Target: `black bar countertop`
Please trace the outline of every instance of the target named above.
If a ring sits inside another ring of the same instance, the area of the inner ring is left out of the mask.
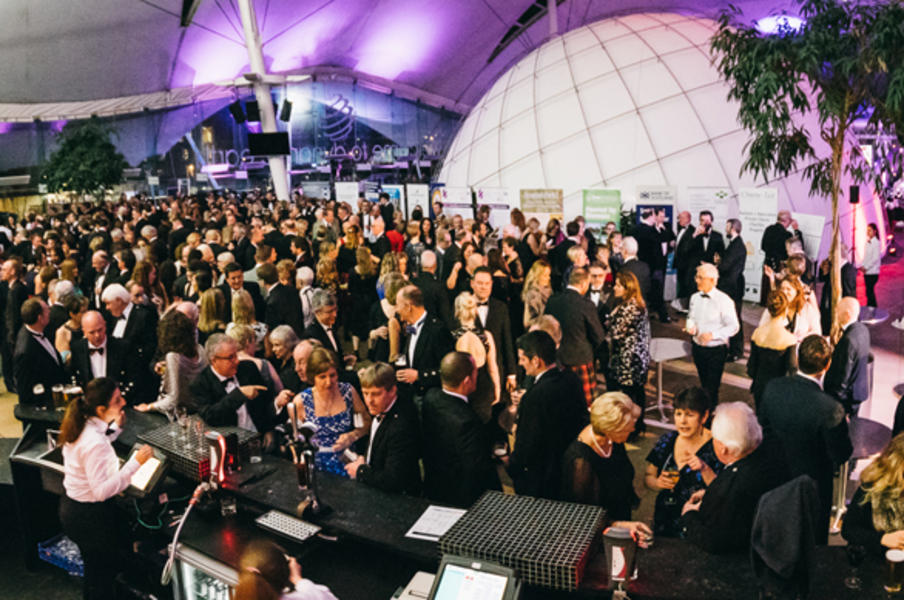
[[[331,509],[325,514],[307,519],[323,527],[323,533],[364,548],[366,553],[376,552],[382,560],[405,565],[396,575],[396,580],[417,570],[435,572],[440,557],[437,543],[405,537],[405,533],[431,503],[428,499],[385,493],[360,483],[325,473],[317,473],[321,501]],[[747,555],[721,556],[710,555],[684,540],[657,538],[652,548],[639,552],[639,580],[631,583],[627,591],[633,599],[715,600],[756,598],[756,580]],[[181,542],[218,561],[235,568],[241,549],[253,537],[271,535],[253,525],[253,516],[274,508],[293,516],[302,497],[298,487],[294,466],[285,460],[265,455],[261,463],[245,466],[241,472],[231,475],[220,494],[231,493],[239,499],[240,515],[228,518],[193,515],[186,525]],[[842,582],[850,572],[843,546],[817,548],[811,599],[886,599],[903,595],[889,596],[882,588],[882,561],[869,557],[860,568],[863,590],[847,590]],[[524,598],[595,598],[607,596],[605,559],[600,551],[589,563],[581,590],[570,594],[527,588]],[[132,447],[140,432],[167,423],[160,414],[141,413],[128,409],[123,431],[117,441],[121,448]],[[17,407],[16,414],[20,419],[51,424],[60,419],[60,413],[28,407]],[[336,545],[314,539],[298,546],[279,539],[302,556],[315,552],[337,553]],[[251,475],[268,473],[265,477],[243,484]],[[374,597],[362,592],[360,598]]]

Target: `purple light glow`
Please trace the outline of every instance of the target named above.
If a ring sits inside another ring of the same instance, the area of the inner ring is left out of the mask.
[[[13,129],[14,123],[10,122],[0,122],[0,135],[8,133]]]
[[[394,79],[406,71],[418,70],[424,66],[440,40],[438,36],[440,32],[435,19],[428,14],[412,12],[410,7],[401,7],[395,11],[379,11],[372,15],[366,31],[362,35],[362,41],[350,54],[360,57],[355,69],[361,72],[388,79]]]
[[[781,29],[786,28],[795,31],[799,31],[803,25],[804,20],[798,17],[787,15],[780,15],[776,16],[770,16],[762,18],[756,21],[756,29],[762,33],[769,35],[778,33]]]
[[[179,55],[179,61],[172,78],[171,85],[174,87],[202,85],[221,80],[234,78],[246,69],[249,61],[245,46],[212,34],[199,28],[191,28],[191,36],[186,36],[184,44]]]
[[[323,10],[296,25],[289,30],[270,41],[265,41],[264,48],[267,54],[274,57],[271,66],[272,72],[284,72],[316,64],[324,58],[316,53],[330,47],[330,42],[340,35],[352,17],[353,12]],[[268,20],[273,25],[268,27],[268,34],[273,35],[279,34],[285,24],[279,20]],[[264,34],[264,40],[270,39]]]

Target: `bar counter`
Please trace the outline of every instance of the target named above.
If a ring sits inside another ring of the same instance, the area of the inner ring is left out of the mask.
[[[179,543],[235,570],[242,550],[250,538],[271,536],[300,558],[306,576],[330,586],[339,598],[345,600],[389,598],[395,589],[404,585],[417,570],[435,572],[440,558],[437,543],[404,537],[406,532],[430,504],[429,500],[381,492],[360,483],[325,473],[317,473],[321,501],[330,509],[325,514],[307,519],[321,526],[326,539],[314,538],[298,545],[257,527],[252,519],[272,508],[294,516],[301,497],[293,464],[279,458],[264,456],[261,463],[245,466],[241,472],[231,475],[218,494],[232,494],[238,499],[239,515],[223,518],[215,509],[191,514]],[[747,555],[712,556],[682,540],[658,538],[651,549],[639,551],[639,579],[631,583],[627,590],[632,599],[756,599],[758,587]],[[860,568],[863,590],[846,590],[842,581],[850,572],[843,547],[817,547],[811,598],[864,599],[891,597],[882,590],[882,564],[870,556]],[[526,587],[523,597],[527,599],[588,598],[608,597],[605,563],[601,551],[590,560],[580,591],[569,593]],[[125,451],[132,446],[140,432],[166,423],[162,416],[128,410],[126,424],[116,444]],[[23,407],[16,412],[24,420],[35,424],[36,429],[54,423],[54,412]],[[19,443],[19,470],[29,462],[20,458],[29,454],[28,444]],[[17,490],[21,503],[28,505],[28,489]],[[264,478],[242,484],[250,476],[268,473]],[[32,435],[33,443],[39,442],[37,434]],[[186,481],[183,486],[190,489],[193,485]]]

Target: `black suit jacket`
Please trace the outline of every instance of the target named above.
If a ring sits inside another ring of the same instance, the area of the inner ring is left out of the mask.
[[[845,330],[834,349],[831,364],[825,376],[824,385],[825,391],[839,400],[849,413],[856,414],[856,410],[860,403],[869,398],[869,383],[868,362],[870,351],[870,334],[866,325],[860,322],[854,322]]]
[[[651,270],[648,264],[638,259],[632,259],[625,262],[618,271],[630,272],[634,274],[638,281],[641,293],[645,303],[649,304],[651,285]]]
[[[7,292],[5,310],[5,330],[9,347],[14,348],[16,345],[18,333],[22,327],[21,308],[24,303],[28,298],[28,294],[26,286],[22,282],[17,280],[10,285]]]
[[[693,268],[704,262],[714,264],[714,258],[716,254],[723,255],[725,251],[725,246],[722,234],[715,230],[711,230],[709,236],[709,241],[704,249],[704,240],[705,236],[701,235],[696,237],[692,237],[690,244],[689,253],[691,258],[690,267]],[[694,231],[690,231],[687,235],[693,236]]]
[[[452,313],[448,296],[444,281],[439,281],[437,277],[433,274],[422,271],[411,281],[423,292],[424,306],[428,314],[436,315],[445,325],[451,329],[454,324],[454,318]]]
[[[486,322],[484,327],[492,334],[496,349],[496,358],[501,378],[511,375],[516,374],[517,365],[516,354],[511,332],[511,322],[508,308],[504,302],[492,297],[488,300],[488,309]]]
[[[326,348],[333,351],[341,357],[342,351],[337,331],[333,328],[333,336],[336,341],[336,346],[331,342],[323,325],[315,318],[313,322],[306,328],[302,331],[301,339],[315,339],[321,343]]]
[[[257,283],[245,281],[243,284],[243,289],[248,292],[251,297],[254,307],[256,320],[260,322],[265,322],[266,310],[266,304]],[[232,290],[226,282],[224,281],[219,287],[226,301],[227,322],[232,322]]]
[[[746,247],[741,236],[736,236],[729,244],[725,250],[720,256],[718,288],[735,300],[740,300],[743,295],[744,281],[743,274],[746,262]]]
[[[123,340],[107,336],[106,347],[103,354],[106,362],[106,376],[115,380],[122,388],[129,387],[137,391],[134,379],[133,364],[128,358],[133,355],[128,351],[127,343]],[[78,384],[83,387],[90,381],[98,376],[91,368],[88,341],[84,337],[71,344],[70,372],[75,377]],[[127,394],[127,390],[123,390],[123,394]]]
[[[660,236],[659,232],[654,227],[642,222],[636,226],[633,234],[638,244],[637,258],[648,266],[651,271],[664,268],[664,263],[662,259],[662,250]]]
[[[265,322],[271,332],[276,326],[285,324],[291,326],[299,338],[305,330],[301,301],[297,289],[284,284],[280,283],[270,290],[265,302]]]
[[[234,245],[234,256],[237,262],[246,270],[253,268],[255,263],[254,258],[255,248],[247,237],[244,237]]]
[[[413,362],[407,366],[418,370],[418,379],[412,388],[406,389],[407,385],[400,385],[400,390],[405,395],[410,396],[412,392],[421,395],[429,389],[440,387],[440,380],[439,369],[442,358],[454,349],[454,343],[451,333],[445,325],[432,315],[427,314],[421,330],[416,341],[413,357]],[[408,334],[405,339],[403,351],[407,362],[411,336]]]
[[[761,447],[745,458],[725,467],[707,489],[699,510],[686,513],[681,519],[686,534],[686,538],[708,552],[716,554],[737,553],[747,553],[750,547],[750,535],[757,504],[761,495],[783,483],[785,478],[780,467],[774,463],[767,450]]]
[[[856,290],[857,274],[857,270],[851,263],[847,262],[841,266],[840,275],[842,290],[842,297],[857,297]],[[822,289],[820,300],[820,309],[823,317],[829,316],[829,323],[831,323],[831,313],[830,309],[831,301],[831,277],[830,273],[824,275],[820,272],[818,280],[825,284]]]
[[[765,254],[765,264],[777,271],[782,268],[782,264],[787,258],[786,241],[794,235],[779,223],[773,223],[764,230],[761,240],[761,248]]]
[[[576,243],[567,237],[566,239],[549,251],[547,257],[550,263],[552,270],[552,282],[556,289],[564,289],[567,285],[567,281],[562,280],[563,275],[568,269],[571,263],[567,256],[568,250]]]
[[[844,409],[841,404],[820,389],[815,382],[797,375],[774,379],[767,384],[757,413],[764,430],[764,437],[782,449],[782,455],[789,469],[791,477],[808,474],[817,483],[822,509],[822,518],[827,520],[831,511],[834,468],[849,458],[852,450]],[[825,543],[829,523],[821,523],[822,527],[817,535],[818,542]]]
[[[446,281],[450,276],[455,263],[459,262],[461,258],[461,249],[457,244],[453,243],[442,253],[442,261],[441,282],[444,286]]]
[[[537,380],[524,395],[518,407],[518,422],[517,435],[511,457],[509,472],[513,480],[516,493],[552,499],[556,499],[560,487],[562,456],[570,443],[586,425],[589,420],[581,382],[573,372],[559,369],[554,366]]]
[[[49,322],[44,331],[45,335],[52,343],[55,339],[55,334],[59,327],[63,325],[70,318],[65,308],[60,304],[54,304],[50,306],[50,313]]]
[[[82,279],[81,288],[84,294],[89,298],[92,308],[98,310],[105,312],[105,308],[102,302],[98,300],[101,295],[95,295],[95,284],[101,275],[95,269],[91,267],[89,261],[89,265]],[[107,271],[104,276],[103,285],[104,289],[108,285],[112,283],[118,282],[119,270],[115,262],[111,262]]]
[[[391,244],[384,232],[372,242],[368,242],[367,244],[373,255],[382,260],[382,259],[387,253],[391,251]]]
[[[433,501],[460,507],[469,507],[484,491],[501,489],[491,456],[490,444],[481,421],[471,407],[462,399],[446,394],[440,389],[433,389],[424,398],[422,410],[423,446],[425,479],[424,484],[425,495]]]
[[[264,389],[252,400],[248,400],[238,387],[228,394],[225,384],[221,382],[210,366],[207,366],[189,386],[193,403],[190,408],[199,414],[209,426],[237,426],[238,418],[236,411],[244,404],[257,430],[262,433],[272,429],[275,419],[272,395]],[[241,361],[238,366],[236,376],[240,385],[256,385],[267,386],[257,366],[252,361]]]
[[[558,353],[560,363],[568,367],[591,363],[594,359],[594,351],[602,342],[604,334],[596,308],[593,303],[573,289],[567,289],[552,296],[548,301],[545,312],[558,319],[562,332],[562,338]]]
[[[157,394],[159,387],[159,378],[153,371],[153,363],[157,349],[157,328],[158,316],[156,310],[145,306],[134,304],[127,320],[122,340],[125,344],[133,365],[132,371],[133,383],[133,388],[128,398],[130,404],[153,401]],[[109,316],[107,328],[107,339],[114,339],[113,334],[117,320]]]
[[[29,330],[23,326],[19,331],[15,342],[13,357],[13,370],[20,404],[52,407],[52,385],[63,384],[68,382],[62,359],[57,351],[53,350],[56,360],[51,355],[35,338]],[[44,389],[35,394],[35,387],[39,384]]]
[[[420,466],[420,427],[416,409],[411,401],[398,397],[395,403],[383,418],[372,441],[369,461],[358,469],[356,477],[359,481],[388,492],[418,495],[421,487]]]

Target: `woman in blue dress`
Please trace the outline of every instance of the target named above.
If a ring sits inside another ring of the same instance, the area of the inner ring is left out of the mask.
[[[683,506],[693,493],[708,486],[720,472],[723,466],[716,456],[713,446],[711,432],[704,425],[709,416],[709,401],[705,391],[697,387],[691,387],[677,394],[674,401],[674,418],[677,431],[667,432],[658,441],[646,458],[648,464],[645,476],[645,482],[648,488],[659,492],[656,498],[653,526],[655,536],[678,537],[680,529],[678,524]]]
[[[350,384],[338,382],[338,360],[334,353],[319,346],[313,350],[308,360],[306,371],[308,379],[313,381],[313,386],[301,392],[294,401],[299,423],[307,421],[314,423],[318,429],[312,440],[319,448],[315,458],[316,469],[348,477],[341,458],[343,452],[370,432],[371,418],[357,392]],[[355,427],[356,420],[359,426]]]

